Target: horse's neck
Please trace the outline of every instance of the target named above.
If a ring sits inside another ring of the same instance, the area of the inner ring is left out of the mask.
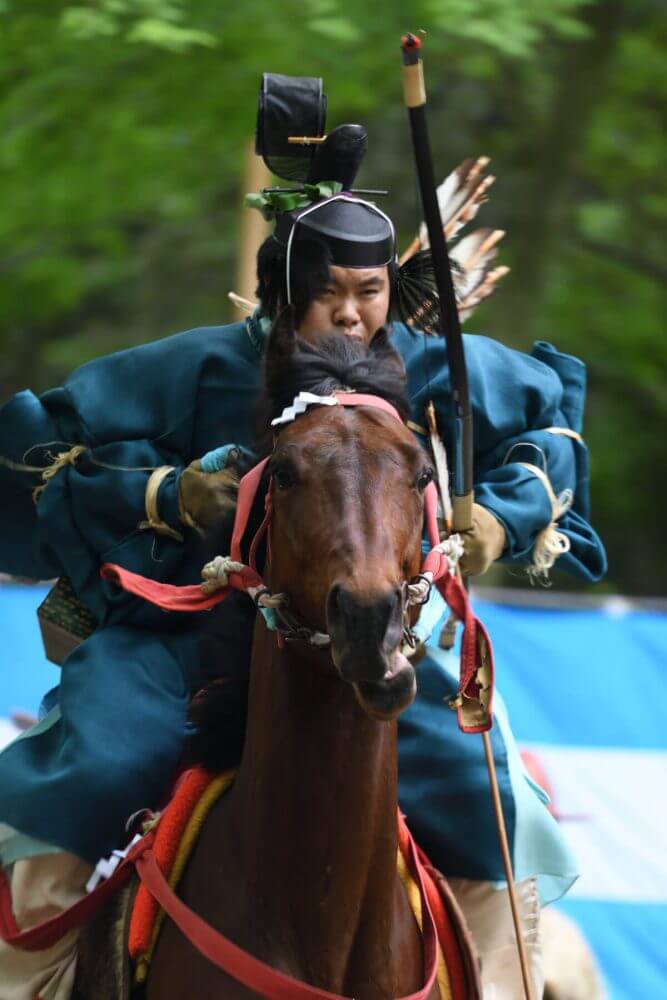
[[[270,926],[289,927],[300,942],[313,935],[315,920],[320,949],[330,940],[344,953],[346,940],[351,950],[360,925],[372,936],[374,923],[385,947],[396,897],[397,807],[396,723],[373,721],[360,709],[350,686],[325,673],[322,666],[288,650],[277,651],[275,637],[261,630],[255,634],[246,744],[234,796],[246,870],[255,882],[255,889],[271,911]]]

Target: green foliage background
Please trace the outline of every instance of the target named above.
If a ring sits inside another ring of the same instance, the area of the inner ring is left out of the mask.
[[[182,329],[231,318],[226,293],[232,287],[241,203],[242,146],[253,133],[257,89],[261,71],[323,76],[329,99],[329,125],[360,119],[369,128],[371,151],[359,183],[391,188],[389,206],[407,243],[419,217],[401,85],[399,38],[404,29],[427,29],[426,68],[435,159],[443,175],[464,156],[489,154],[499,178],[482,221],[508,230],[501,259],[514,269],[502,291],[473,318],[474,327],[522,349],[541,337],[583,357],[590,367],[587,439],[591,447],[594,522],[608,546],[611,566],[606,588],[653,595],[665,591],[664,499],[667,493],[664,451],[667,405],[664,279],[667,270],[660,240],[667,212],[661,139],[667,82],[663,62],[667,7],[657,0],[416,0],[408,9],[394,0],[249,0],[235,4],[209,0],[91,0],[77,4],[45,0],[0,0],[0,399],[27,385],[39,390],[57,382],[69,369],[92,357]]]

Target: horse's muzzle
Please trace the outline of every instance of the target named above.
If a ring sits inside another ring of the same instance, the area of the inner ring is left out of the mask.
[[[382,718],[393,717],[411,702],[415,692],[415,677],[413,667],[400,651],[403,636],[404,598],[402,588],[389,589],[378,595],[359,597],[339,583],[331,586],[327,600],[327,627],[331,640],[333,661],[342,679],[354,685],[357,696],[363,707],[372,714]]]

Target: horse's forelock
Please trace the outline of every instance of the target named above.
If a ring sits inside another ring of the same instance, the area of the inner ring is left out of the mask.
[[[265,431],[272,420],[303,390],[324,396],[341,389],[368,393],[382,397],[395,407],[403,419],[407,419],[410,411],[404,366],[400,357],[390,344],[387,329],[381,328],[370,345],[335,332],[319,339],[316,346],[296,336],[293,350],[290,354],[267,352],[264,371],[264,389],[259,408],[261,431]]]

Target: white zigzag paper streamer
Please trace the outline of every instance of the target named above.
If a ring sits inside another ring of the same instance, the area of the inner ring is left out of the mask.
[[[338,405],[338,401],[336,396],[321,396],[305,391],[301,391],[294,399],[293,404],[289,407],[285,408],[280,416],[272,420],[271,426],[276,426],[291,422],[299,415],[305,412],[309,405],[323,405],[327,406]]]

